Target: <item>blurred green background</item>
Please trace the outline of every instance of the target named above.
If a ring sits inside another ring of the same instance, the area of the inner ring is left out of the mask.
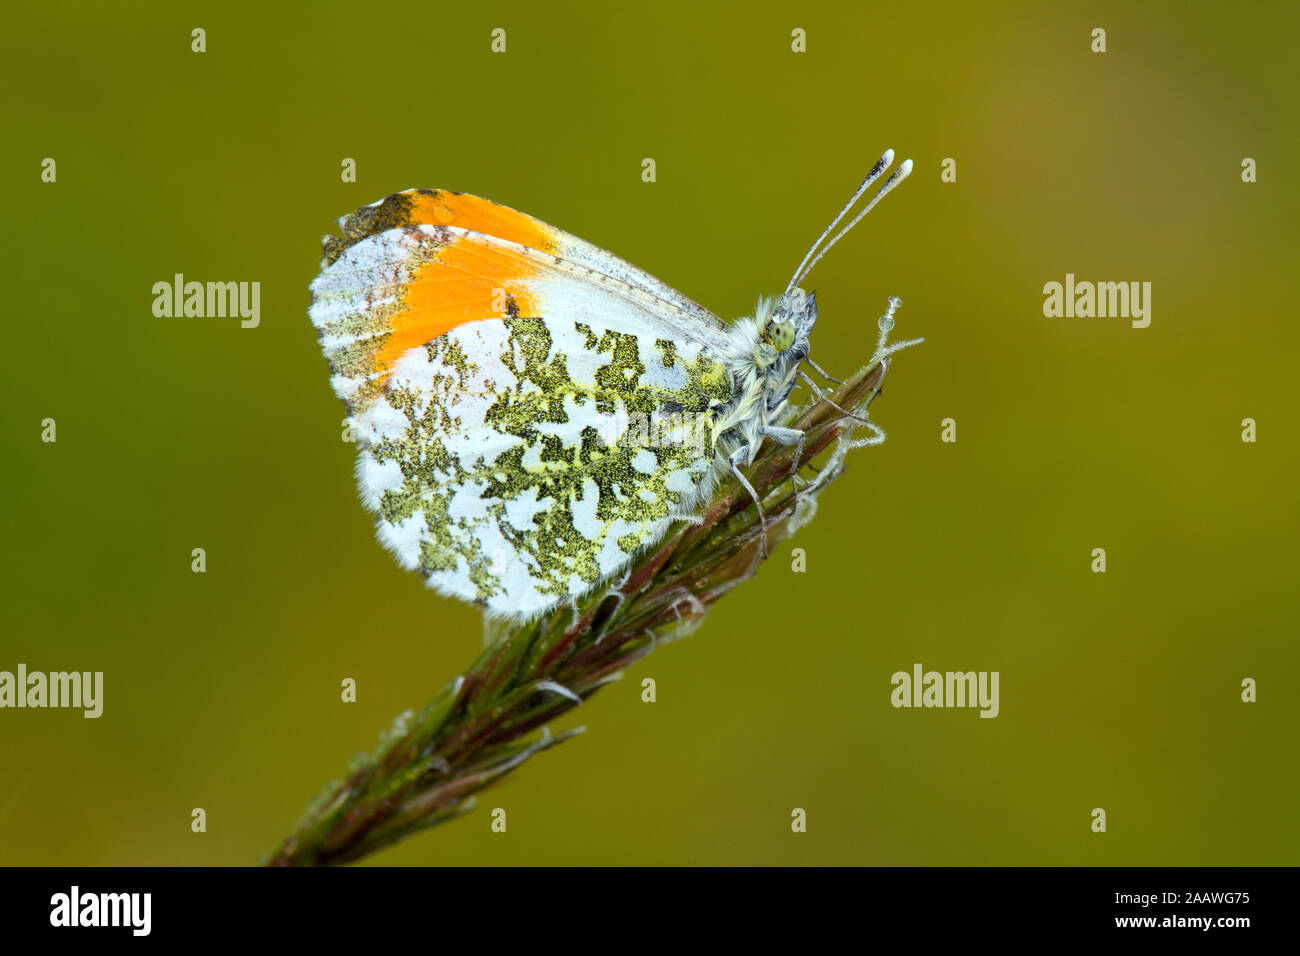
[[[1290,864],[1298,859],[1297,682],[1295,288],[1297,7],[1205,3],[969,6],[752,3],[719,13],[693,3],[610,6],[378,3],[300,5],[13,6],[3,12],[5,261],[4,502],[0,669],[105,671],[105,712],[97,721],[70,711],[0,710],[0,863],[16,864],[249,864],[274,847],[315,794],[404,709],[419,707],[477,655],[482,633],[474,610],[436,596],[380,549],[353,490],[352,453],[306,311],[321,236],[338,216],[407,186],[454,187],[516,207],[624,256],[730,319],[782,287],[805,250],[885,146],[915,159],[916,172],[815,270],[821,312],[813,358],[842,373],[869,356],[886,296],[900,295],[899,334],[927,340],[899,357],[873,413],[890,434],[884,447],[857,452],[815,521],[686,641],[662,649],[563,723],[590,729],[483,796],[475,814],[371,857],[378,864]],[[913,665],[1001,672],[1001,714],[891,708],[889,676]],[[1070,272],[1080,279],[1152,281],[1152,322],[1044,318],[1042,286]],[[151,287],[179,272],[192,279],[261,282],[261,321],[154,318]],[[490,833],[488,808],[507,808],[508,833]],[[789,547],[806,548],[808,572],[791,573]],[[658,703],[639,701],[643,676],[658,680]],[[342,678],[358,680],[358,703],[339,702]],[[791,808],[807,809],[808,833],[790,832]],[[1107,809],[1108,833],[1090,832],[1091,808]],[[1089,572],[1094,547],[1107,548],[1108,573]],[[1258,703],[1240,702],[1242,678],[1258,680]],[[507,29],[507,53],[489,52],[492,28]],[[1092,28],[1107,29],[1108,53],[1090,52]],[[342,158],[357,159],[358,183],[340,182]],[[191,808],[207,809],[207,833],[190,832]],[[1240,441],[1242,418],[1258,420],[1258,443]],[[40,182],[42,158],[57,159],[57,183]],[[1243,157],[1258,161],[1258,183],[1240,181]],[[192,28],[207,30],[207,53],[190,52]],[[194,547],[207,549],[207,573],[190,573]],[[57,419],[57,444],[39,441],[45,417]],[[940,182],[942,158],[957,160],[957,182]],[[957,420],[958,442],[939,442],[945,417]],[[807,53],[790,52],[793,28],[807,30]],[[658,182],[641,182],[642,158],[656,159]]]

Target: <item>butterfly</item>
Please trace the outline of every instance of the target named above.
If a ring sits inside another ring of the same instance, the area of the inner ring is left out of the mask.
[[[363,504],[375,514],[378,537],[404,568],[420,572],[438,592],[482,606],[491,617],[519,620],[535,617],[610,580],[710,493],[722,476],[733,474],[762,508],[744,473],[764,440],[796,446],[803,434],[779,424],[797,379],[829,402],[800,366],[810,360],[810,335],[817,320],[816,300],[797,286],[826,252],[911,171],[911,160],[902,162],[861,212],[829,242],[821,244],[863,194],[894,162],[889,149],[811,248],[780,297],[760,299],[754,314],[730,324],[654,277],[596,246],[496,202],[449,190],[415,189],[390,195],[339,220],[339,235],[325,236],[320,274],[312,281],[310,314],[358,446],[356,473]]]

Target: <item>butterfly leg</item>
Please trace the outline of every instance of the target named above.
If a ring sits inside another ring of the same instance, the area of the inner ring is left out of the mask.
[[[801,371],[797,374],[803,380],[818,399],[830,405],[845,416],[853,419],[863,424],[870,424],[867,419],[862,418],[844,409],[829,398],[822,391],[806,374]]]
[[[783,446],[797,445],[797,447],[788,476],[792,485],[792,507],[798,502],[798,488],[796,479],[805,439],[805,433],[797,429],[787,428],[765,425],[760,428],[760,435],[770,438]]]
[[[761,535],[759,539],[761,558],[765,560],[768,556],[767,545],[767,531],[766,520],[758,494],[752,485],[739,469],[737,462],[748,457],[748,446],[742,446],[729,456],[728,461],[731,470],[737,479],[750,495],[758,512],[761,528]]]
[[[797,429],[768,425],[762,425],[759,430],[761,435],[770,438],[783,446],[802,445],[805,433]]]
[[[840,380],[832,376],[815,363],[811,358],[805,356],[804,361],[819,374],[824,378],[836,384],[843,384],[842,380]]]

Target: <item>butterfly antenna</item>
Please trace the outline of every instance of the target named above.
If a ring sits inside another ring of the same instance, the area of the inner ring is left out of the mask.
[[[806,265],[801,265],[786,291],[796,286],[832,247],[850,231],[888,193],[911,173],[913,165],[911,160],[907,159],[901,163],[877,193],[858,214],[854,219],[829,241],[809,263],[805,257]],[[886,160],[886,156],[892,161],[892,151],[887,151],[854,197],[855,202],[859,195],[880,175],[876,171]],[[826,231],[829,232],[840,220],[849,207],[847,207]]]
[[[785,291],[787,295],[796,285],[799,279],[804,273],[804,267],[820,245],[864,193],[893,162],[894,153],[893,149],[887,149],[873,166],[851,198],[824,231],[812,245],[801,262]]]

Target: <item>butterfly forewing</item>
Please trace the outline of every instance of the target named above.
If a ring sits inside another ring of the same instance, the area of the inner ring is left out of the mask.
[[[398,195],[343,219],[343,237],[327,239],[322,273],[313,284],[312,315],[331,365],[335,389],[347,403],[359,442],[358,475],[364,502],[377,513],[379,537],[405,567],[420,571],[440,590],[513,618],[537,614],[612,577],[706,491],[714,472],[709,412],[731,400],[733,384],[718,357],[726,330],[711,314],[629,264],[522,214],[471,196],[422,191]]]

